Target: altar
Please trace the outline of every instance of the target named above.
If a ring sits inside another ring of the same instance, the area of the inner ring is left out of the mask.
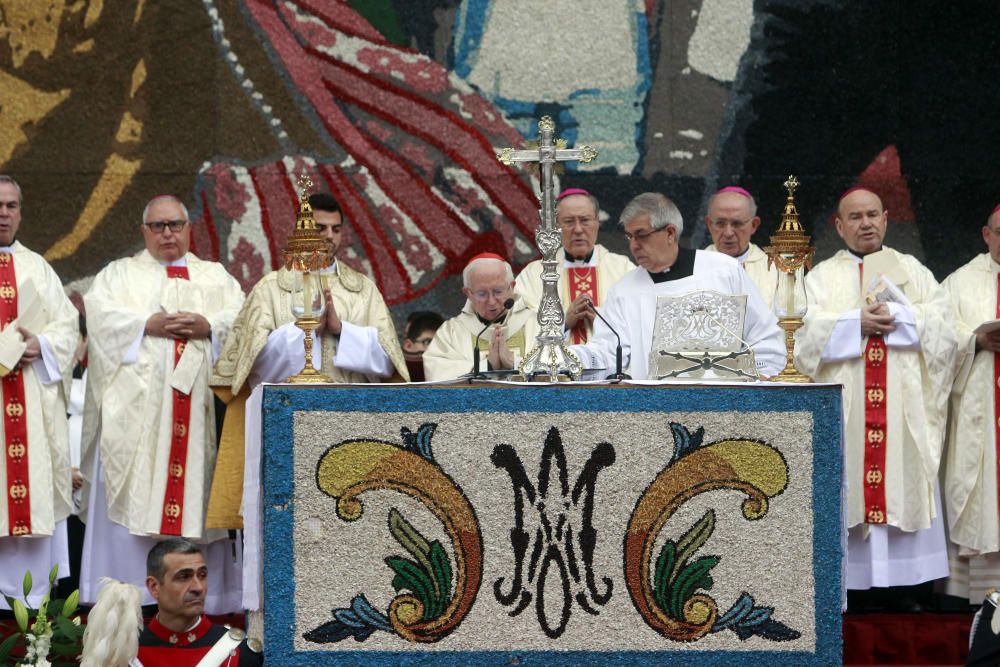
[[[831,385],[640,383],[629,385],[445,385],[265,386],[263,393],[262,589],[265,651],[270,665],[579,664],[838,664],[841,657],[841,392]]]

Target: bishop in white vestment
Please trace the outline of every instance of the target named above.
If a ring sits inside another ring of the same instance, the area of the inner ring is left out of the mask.
[[[959,351],[958,373],[952,389],[944,475],[944,500],[953,552],[947,590],[949,594],[965,597],[975,604],[982,602],[988,588],[996,587],[1000,579],[1000,462],[1000,326],[977,334],[974,329],[1000,319],[1000,209],[998,205],[983,228],[983,237],[990,251],[977,256],[942,282],[954,309]]]
[[[560,193],[557,199],[556,217],[562,234],[563,257],[557,268],[559,279],[557,285],[560,301],[565,311],[565,329],[570,332],[569,342],[577,344],[586,342],[592,333],[595,316],[587,305],[588,300],[595,306],[603,305],[612,286],[635,266],[627,257],[609,251],[602,245],[596,243],[600,224],[599,219],[600,210],[598,200],[587,191],[579,188],[569,188]],[[540,258],[528,264],[517,277],[515,290],[529,308],[537,310],[541,302],[543,286],[541,277],[543,268]]]
[[[0,176],[0,374],[3,408],[0,430],[2,445],[0,463],[0,592],[21,599],[21,584],[25,571],[30,570],[36,584],[27,602],[36,609],[46,591],[47,577],[53,565],[58,565],[61,576],[69,575],[69,557],[65,521],[72,509],[71,469],[66,410],[75,347],[78,335],[77,312],[65,294],[59,277],[43,258],[14,239],[21,220],[21,191],[17,183],[8,176]],[[0,596],[0,609],[9,609],[4,599]]]
[[[756,214],[756,204],[751,194],[745,189],[735,186],[729,186],[721,189],[710,199],[706,221],[713,243],[706,248],[707,251],[717,251],[735,258],[741,265],[755,285],[768,307],[772,307],[778,279],[778,270],[769,260],[765,252],[750,240],[761,224],[760,218]]]
[[[735,260],[722,254],[680,248],[678,242],[683,226],[682,214],[669,199],[658,193],[644,193],[633,199],[622,212],[621,221],[638,267],[627,274],[611,290],[601,312],[621,337],[624,364],[634,380],[648,379],[648,366],[653,337],[657,298],[662,295],[679,295],[700,290],[711,290],[730,295],[747,295],[747,304],[742,338],[754,352],[758,372],[764,376],[774,375],[784,368],[786,355],[782,333],[775,318],[746,273]],[[586,368],[615,368],[617,339],[607,325],[598,320],[590,344],[571,346]]]
[[[108,576],[145,588],[144,555],[163,534],[207,542],[206,556],[213,564],[215,584],[206,605],[213,614],[239,610],[239,545],[227,539],[227,532],[207,530],[203,522],[216,455],[215,401],[208,383],[211,367],[245,298],[239,284],[219,263],[203,261],[189,252],[191,227],[184,205],[171,195],[153,198],[144,213],[142,227],[146,249],[134,256],[114,261],[98,274],[85,298],[89,339],[88,393],[84,419],[84,458],[90,484],[87,496],[85,545],[81,568],[81,601],[95,602],[101,577]],[[144,592],[145,605],[153,600]]]
[[[513,298],[516,284],[513,279],[510,265],[497,254],[484,253],[473,258],[463,272],[463,292],[468,299],[458,316],[445,321],[424,353],[425,374],[428,381],[456,379],[473,371],[477,335],[480,354],[480,371],[515,369],[535,344],[539,329],[536,311],[526,305],[523,299],[516,299],[509,310],[504,303]]]
[[[796,367],[817,381],[844,384],[846,508],[848,532],[847,585],[849,589],[911,585],[948,575],[942,518],[936,483],[943,445],[947,400],[952,383],[956,346],[947,296],[929,271],[913,257],[882,246],[888,218],[876,193],[857,187],[843,195],[838,207],[837,230],[849,248],[818,264],[805,278],[808,308],[803,327],[796,333]]]

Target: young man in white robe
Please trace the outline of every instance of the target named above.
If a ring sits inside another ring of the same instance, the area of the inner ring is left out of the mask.
[[[85,298],[89,339],[88,383],[84,419],[84,465],[90,486],[86,495],[86,530],[80,580],[82,602],[96,602],[101,577],[109,576],[143,588],[145,574],[143,557],[162,535],[183,537],[206,544],[206,557],[213,565],[214,590],[206,602],[210,613],[226,613],[240,610],[240,547],[226,532],[206,529],[204,518],[216,455],[216,426],[214,398],[208,383],[212,365],[245,298],[237,281],[219,263],[203,261],[190,252],[191,225],[186,208],[176,197],[166,195],[153,198],[143,212],[141,228],[146,248],[136,255],[112,262],[96,276]],[[143,604],[154,602],[146,591]]]
[[[471,259],[463,271],[463,293],[468,298],[460,314],[445,321],[424,353],[424,369],[428,381],[455,379],[473,372],[475,347],[479,336],[480,371],[516,369],[527,353],[534,347],[539,330],[536,311],[526,305],[523,299],[515,299],[515,282],[510,264],[497,254],[483,253]],[[508,309],[505,302],[514,299],[512,307]]]
[[[78,329],[76,311],[64,292],[60,279],[42,256],[27,249],[16,238],[22,215],[21,187],[10,176],[0,175],[0,377],[0,387],[4,408],[0,426],[1,445],[0,462],[0,593],[21,599],[24,572],[30,570],[36,585],[27,600],[36,609],[47,589],[47,575],[55,564],[62,576],[69,576],[69,556],[65,521],[72,509],[71,469],[66,410]],[[0,596],[0,609],[10,609],[4,599]]]
[[[844,384],[846,511],[848,542],[846,573],[848,589],[913,585],[948,575],[941,506],[936,483],[943,445],[947,400],[953,376],[956,345],[947,296],[929,271],[915,258],[883,246],[889,216],[877,194],[865,188],[852,188],[839,200],[835,229],[848,247],[816,266],[805,278],[808,308],[803,327],[796,333],[796,366],[817,381]]]
[[[210,384],[228,405],[206,522],[209,527],[244,529],[245,562],[244,579],[244,609],[259,609],[261,513],[260,508],[261,405],[263,384],[282,382],[305,367],[304,332],[295,325],[295,310],[302,302],[301,281],[293,271],[283,268],[264,276],[251,291],[220,354]],[[337,259],[319,272],[321,325],[314,334],[313,366],[339,383],[374,383],[394,379],[410,380],[390,312],[374,282]],[[309,198],[316,227],[331,245],[331,256],[335,256],[342,243],[345,221],[339,205],[329,194],[313,194]]]
[[[705,221],[713,241],[705,250],[720,252],[735,258],[740,264],[754,283],[768,307],[772,307],[778,279],[778,270],[773,264],[769,265],[768,257],[764,251],[750,240],[761,224],[760,217],[756,215],[756,204],[751,194],[743,188],[736,186],[729,186],[719,190],[710,200]]]
[[[953,552],[950,560],[951,572],[945,591],[950,594],[967,598],[973,604],[981,604],[988,588],[996,587],[1000,579],[1000,495],[998,491],[1000,473],[1000,327],[975,333],[979,326],[1000,319],[1000,206],[996,206],[981,231],[989,252],[978,255],[942,282],[954,309],[958,343],[958,374],[953,385],[946,451],[944,500]]]
[[[570,188],[560,193],[557,199],[556,218],[562,235],[563,257],[557,268],[559,279],[557,284],[559,296],[565,312],[565,329],[570,332],[569,342],[574,344],[585,343],[592,334],[595,316],[586,303],[591,302],[596,306],[604,305],[609,289],[635,266],[627,257],[609,251],[597,242],[600,210],[598,199],[584,189]],[[543,268],[540,258],[528,264],[516,278],[516,291],[530,309],[537,310],[541,302],[543,285],[541,277]]]
[[[747,295],[747,304],[742,337],[754,354],[758,373],[765,377],[777,374],[785,365],[786,353],[782,334],[773,315],[747,274],[734,259],[723,254],[680,248],[679,240],[683,227],[683,219],[675,204],[661,193],[643,193],[634,198],[623,210],[620,220],[635,261],[639,266],[623,277],[611,290],[601,313],[621,337],[623,363],[634,380],[649,379],[648,363],[653,340],[657,298],[662,295],[680,295],[699,290],[711,290],[730,295]],[[595,323],[594,336],[588,344],[571,346],[586,368],[615,368],[616,338],[606,324],[599,320]]]

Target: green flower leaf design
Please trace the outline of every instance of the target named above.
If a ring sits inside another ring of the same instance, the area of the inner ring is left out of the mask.
[[[429,542],[413,525],[409,523],[397,509],[390,509],[388,522],[391,535],[414,559],[397,556],[386,558],[385,562],[395,573],[392,584],[396,591],[409,590],[420,600],[424,608],[423,620],[430,620],[443,614],[451,598],[452,586],[452,571],[450,561],[441,543],[436,540]]]
[[[714,583],[709,571],[719,563],[719,556],[703,556],[691,561],[692,556],[707,541],[714,531],[715,523],[715,512],[709,509],[677,542],[668,539],[661,549],[654,571],[653,594],[656,603],[669,617],[684,620],[683,606],[699,589],[710,590]]]

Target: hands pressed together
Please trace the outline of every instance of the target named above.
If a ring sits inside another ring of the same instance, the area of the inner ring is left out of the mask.
[[[161,311],[149,317],[146,322],[145,333],[150,336],[178,339],[204,339],[211,336],[211,325],[201,314],[181,311],[174,313],[167,313]]]
[[[334,305],[330,289],[323,289],[323,297],[325,306],[323,312],[320,316],[320,324],[316,331],[317,336],[327,333],[336,336],[340,335],[343,325]]]
[[[494,335],[489,348],[488,360],[491,368],[495,370],[504,369],[512,369],[514,365],[514,358],[513,353],[508,347],[502,332],[502,327],[499,323],[494,326]]]
[[[567,309],[565,320],[565,327],[568,331],[574,328],[582,321],[592,325],[596,317],[593,311],[589,309],[590,296],[586,294],[580,294]]]

